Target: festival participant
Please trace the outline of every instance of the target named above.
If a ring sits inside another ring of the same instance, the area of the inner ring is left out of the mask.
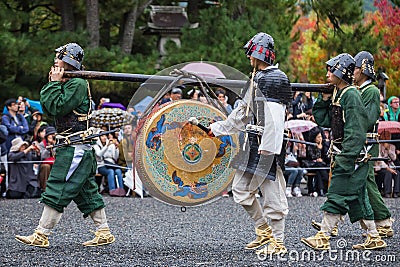
[[[368,127],[368,135],[367,137],[376,139],[378,124],[380,113],[380,90],[371,82],[375,81],[374,60],[373,55],[366,51],[360,51],[355,57],[356,64],[354,74],[354,82],[359,88],[361,92],[361,97],[365,106],[367,111]],[[379,191],[375,180],[374,169],[374,162],[370,161],[369,164],[369,171],[367,181],[367,187],[368,195],[374,214],[375,223],[379,234],[382,237],[389,237],[393,236],[391,213],[385,204]],[[372,157],[378,157],[379,153],[379,147],[376,143],[369,151]]]
[[[84,246],[96,246],[110,244],[116,240],[110,232],[105,213],[105,205],[95,182],[96,162],[94,151],[89,144],[76,144],[57,148],[56,158],[46,185],[46,190],[42,195],[41,201],[44,205],[43,213],[36,229],[32,235],[28,236],[17,235],[16,239],[24,244],[41,247],[49,247],[48,237],[52,230],[59,221],[65,208],[71,201],[75,202],[85,218],[89,216],[93,219],[96,228],[95,239],[83,243]],[[64,70],[81,70],[84,53],[83,49],[76,43],[70,43],[55,49],[56,57],[49,73],[49,81],[42,89],[40,93],[40,99],[44,112],[54,117],[57,131],[60,136],[87,130],[88,124],[88,118],[91,111],[91,101],[90,92],[87,81],[79,78],[67,79],[63,78]]]
[[[357,85],[361,93],[362,100],[367,111],[368,131],[367,138],[372,139],[376,139],[377,135],[378,122],[380,114],[380,90],[372,83],[375,79],[374,60],[373,55],[366,51],[360,51],[355,57],[354,84]],[[384,202],[377,186],[374,171],[374,162],[370,161],[367,181],[367,190],[371,206],[374,212],[374,218],[377,230],[381,237],[389,237],[393,236],[392,221],[390,212]],[[379,153],[379,147],[377,144],[370,147],[369,152],[372,157],[378,157]],[[316,229],[320,230],[320,224],[314,222],[313,225]]]
[[[255,222],[255,231],[258,238],[246,245],[245,249],[253,250],[267,244],[265,248],[257,251],[258,254],[279,254],[288,252],[283,243],[284,238],[285,218],[288,213],[288,206],[285,191],[286,187],[282,169],[284,168],[285,150],[283,146],[284,123],[286,111],[286,107],[290,102],[292,98],[291,86],[286,74],[273,65],[275,58],[274,41],[272,37],[265,33],[259,33],[250,40],[245,46],[246,52],[253,70],[254,80],[244,95],[244,100],[232,112],[225,121],[218,121],[210,125],[210,134],[215,136],[228,135],[240,132],[251,121],[265,127],[262,136],[249,133],[247,142],[248,146],[245,153],[241,150],[241,154],[234,159],[233,166],[236,172],[232,186],[233,195],[235,202],[241,204]],[[256,197],[259,187],[265,201],[261,205]],[[249,112],[246,103],[250,104],[255,101],[254,112]],[[266,219],[270,220],[269,224]]]
[[[333,95],[325,94],[320,94],[313,108],[313,114],[317,123],[323,127],[332,127],[332,154],[333,158],[332,171],[332,176],[328,190],[327,199],[321,208],[324,212],[321,230],[314,236],[300,239],[302,242],[313,249],[322,250],[330,249],[329,236],[342,217],[348,213],[351,222],[359,221],[367,231],[367,240],[362,244],[353,245],[354,249],[374,249],[386,247],[386,242],[381,239],[374,223],[374,215],[369,200],[366,188],[366,182],[369,168],[367,163],[363,161],[358,161],[364,145],[368,126],[367,121],[363,118],[368,117],[360,95],[355,86],[351,86],[353,79],[355,64],[354,58],[348,54],[343,54],[336,59],[336,63],[331,67],[327,67],[327,77],[336,88]]]

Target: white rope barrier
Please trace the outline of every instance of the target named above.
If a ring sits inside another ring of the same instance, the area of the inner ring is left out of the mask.
[[[328,167],[285,167],[285,170],[295,170],[299,169],[308,170],[330,170],[330,168]],[[391,169],[400,169],[400,166],[392,166]],[[379,167],[375,166],[373,167],[376,169]]]
[[[328,167],[285,167],[285,170],[295,170],[299,169],[308,170],[330,170],[330,168]],[[35,163],[40,164],[42,163],[46,163],[46,161],[19,161],[15,162],[11,161],[6,161],[8,162],[1,162],[4,164],[16,164]],[[132,169],[129,167],[125,167],[115,164],[102,164],[105,166],[118,167],[122,169]],[[400,166],[393,166],[392,169],[400,169]],[[374,168],[379,168],[375,166]]]
[[[7,164],[24,164],[31,163],[38,164],[45,163],[45,164],[48,162],[44,161],[15,161],[17,162],[12,161],[8,161],[6,162],[2,162],[0,163]],[[123,169],[132,169],[129,167],[124,167],[116,164],[112,165],[114,164],[102,164],[105,166],[117,167]]]

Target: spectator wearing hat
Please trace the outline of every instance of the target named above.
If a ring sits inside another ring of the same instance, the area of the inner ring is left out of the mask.
[[[53,148],[47,148],[47,147],[55,144],[56,142],[55,136],[56,134],[56,130],[53,126],[48,126],[48,127],[44,129],[45,134],[44,139],[40,142],[38,146],[40,150],[40,155],[42,162],[40,165],[39,174],[38,178],[39,178],[40,187],[42,191],[45,191],[47,180],[50,174],[51,169],[54,163],[55,158],[55,154]]]
[[[173,101],[182,99],[183,92],[182,91],[181,87],[176,87],[171,90],[171,100],[173,100]]]
[[[29,126],[29,135],[31,136],[31,140],[29,141],[35,141],[40,142],[43,140],[45,132],[43,132],[41,133],[44,135],[40,136],[40,130],[42,131],[46,128],[41,126],[44,126],[48,124],[42,120],[42,113],[38,110],[34,110],[29,120],[30,121]]]
[[[172,90],[165,94],[161,100],[160,101],[160,105],[164,104],[168,102],[182,99],[183,93],[182,89],[186,88],[182,85],[180,85],[175,87]]]
[[[40,191],[37,177],[34,172],[33,167],[33,163],[29,163],[32,161],[39,160],[38,154],[39,150],[35,144],[29,145],[29,142],[23,141],[21,137],[16,137],[18,138],[13,139],[8,158],[11,163],[9,165],[9,185],[8,190],[6,194],[7,198],[35,198],[40,197]]]
[[[384,119],[387,121],[400,121],[400,113],[399,102],[400,104],[399,98],[395,96],[391,96],[388,100],[388,110],[384,115]]]
[[[29,129],[27,121],[24,116],[18,113],[19,106],[15,98],[11,98],[5,101],[5,105],[9,113],[2,116],[2,125],[5,125],[7,127],[8,133],[6,144],[7,151],[9,151],[11,147],[11,141],[16,138],[19,137],[23,138],[25,134],[28,134]]]

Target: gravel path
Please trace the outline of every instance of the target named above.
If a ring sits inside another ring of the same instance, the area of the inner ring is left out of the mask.
[[[0,266],[7,266],[400,266],[400,228],[398,223],[394,225],[395,237],[386,239],[389,247],[379,251],[358,252],[350,249],[352,245],[363,241],[358,224],[350,224],[347,217],[345,223],[340,226],[339,236],[331,242],[332,249],[331,254],[312,251],[300,243],[300,238],[309,236],[316,233],[309,224],[312,219],[320,219],[322,213],[318,210],[325,198],[302,197],[289,199],[290,211],[286,221],[286,235],[285,244],[290,252],[283,258],[258,258],[254,252],[243,250],[244,245],[255,237],[252,222],[243,209],[230,198],[224,198],[204,206],[188,208],[186,212],[181,212],[180,208],[163,204],[152,198],[113,198],[105,196],[109,223],[113,233],[116,237],[116,243],[107,246],[86,248],[81,243],[92,238],[93,234],[89,231],[94,229],[91,219],[83,219],[75,204],[71,204],[65,211],[61,220],[50,239],[50,247],[47,249],[25,246],[14,239],[14,234],[29,234],[37,224],[41,214],[42,206],[37,199],[21,200],[0,200],[1,224]],[[398,218],[400,211],[400,199],[387,199],[386,202],[392,212],[393,218]]]

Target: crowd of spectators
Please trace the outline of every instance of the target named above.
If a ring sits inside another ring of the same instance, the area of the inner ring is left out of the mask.
[[[51,122],[51,118],[46,118],[41,111],[30,106],[28,100],[21,96],[21,97],[6,99],[0,125],[0,146],[1,158],[0,173],[1,195],[7,198],[38,198],[42,192],[46,190],[46,183],[55,159],[56,149],[50,147],[56,144],[56,129]],[[118,138],[118,133],[100,136],[94,146],[98,163],[97,173],[104,178],[99,180],[99,188],[111,196],[127,196],[127,188],[124,184],[123,177],[125,172],[132,164],[131,154],[133,150],[132,125],[127,125],[121,128],[123,134]],[[106,98],[102,98],[97,108],[101,109],[103,104],[110,101]],[[128,152],[125,157],[124,150]],[[104,127],[106,131],[111,129]]]
[[[287,180],[287,188],[286,193],[287,197],[298,196],[303,196],[299,192],[306,192],[310,197],[325,196],[327,191],[329,182],[329,171],[330,159],[329,155],[330,139],[329,134],[331,129],[316,127],[308,131],[296,134],[293,138],[314,143],[313,145],[289,142],[287,147],[286,160],[286,169],[285,176]],[[400,143],[396,143],[380,142],[379,147],[380,153],[379,157],[386,160],[382,161],[375,161],[375,176],[378,187],[383,197],[388,198],[396,198],[400,196],[400,174],[399,170],[400,162]],[[314,99],[310,93],[295,92],[292,103],[292,107],[288,115],[288,120],[309,120],[315,122],[312,114],[312,110]],[[395,96],[390,96],[387,102],[381,96],[381,108],[380,121],[400,121],[399,97]],[[383,132],[379,138],[381,140],[400,139],[400,134],[391,134]],[[301,183],[305,185],[299,190]],[[288,135],[292,138],[292,132]]]

